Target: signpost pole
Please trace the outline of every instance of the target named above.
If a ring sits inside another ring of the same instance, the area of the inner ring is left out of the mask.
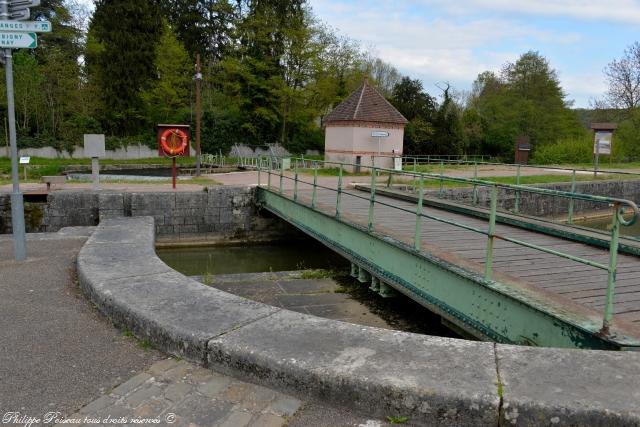
[[[176,187],[176,157],[172,157],[172,186],[175,191]]]
[[[13,78],[12,49],[4,49],[5,64],[6,84],[9,134],[11,157],[13,190],[11,196],[12,218],[12,229],[14,241],[14,253],[16,261],[22,261],[26,259],[26,245],[25,226],[23,196],[19,189],[18,155],[16,136],[15,109]],[[8,6],[6,2],[0,4],[2,8],[2,14],[8,13]]]
[[[8,128],[11,162],[12,168],[12,191],[11,195],[12,229],[14,244],[14,253],[16,261],[22,261],[26,259],[26,241],[23,197],[19,187],[19,177],[18,154],[16,136],[15,109],[12,52],[12,47],[36,48],[37,38],[35,32],[51,32],[51,26],[49,22],[19,22],[29,17],[29,7],[35,7],[40,5],[40,0],[19,1],[0,0],[0,19],[2,23],[0,34],[0,45],[4,48],[7,101]],[[7,33],[7,29],[13,30]]]
[[[594,167],[594,178],[598,177],[597,176],[599,164],[600,145],[599,140],[596,139],[595,141],[596,149]]]
[[[96,191],[100,189],[99,180],[99,158],[97,157],[92,157],[91,161],[92,173],[92,188],[95,192]]]

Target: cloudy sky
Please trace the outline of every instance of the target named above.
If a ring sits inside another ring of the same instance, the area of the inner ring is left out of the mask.
[[[328,25],[372,48],[378,56],[397,67],[402,73],[421,80],[426,90],[435,96],[440,92],[436,84],[449,81],[457,90],[469,90],[476,75],[485,70],[498,71],[505,62],[514,61],[525,51],[534,50],[546,57],[557,71],[563,88],[576,107],[588,107],[590,99],[602,97],[606,87],[602,71],[611,60],[621,57],[625,49],[635,41],[640,41],[640,0],[309,0],[316,15]],[[77,0],[89,4],[92,0]]]
[[[628,46],[640,38],[640,0],[375,0],[310,0],[316,15],[326,23],[367,46],[373,46],[378,56],[396,66],[402,73],[422,80],[426,90],[435,95],[439,92],[435,84],[448,81],[459,90],[469,90],[477,74],[486,70],[499,70],[506,61],[514,61],[525,51],[534,50],[546,57],[558,72],[563,87],[577,107],[588,107],[590,98],[599,98],[606,90],[602,70],[612,59],[620,57]]]

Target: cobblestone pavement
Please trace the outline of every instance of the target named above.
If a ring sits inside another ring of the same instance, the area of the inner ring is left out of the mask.
[[[257,385],[241,381],[183,361],[170,358],[156,363],[148,369],[115,388],[69,417],[59,419],[56,426],[77,425],[132,425],[147,424],[197,427],[243,427],[247,426],[266,427],[288,426],[309,427],[350,426],[377,427],[382,426],[383,422],[354,414],[345,409],[328,407],[315,403],[306,403],[294,397]]]
[[[253,426],[282,426],[301,407],[301,401],[290,396],[259,386],[239,381],[204,368],[173,359],[166,359],[155,364],[148,370],[135,376],[85,407],[67,419],[84,421],[99,420],[104,425],[110,424],[109,419],[120,425],[135,425],[137,421],[158,420],[161,425],[234,427]],[[85,425],[93,424],[87,421]]]

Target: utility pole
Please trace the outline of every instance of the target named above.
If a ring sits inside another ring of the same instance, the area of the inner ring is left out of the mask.
[[[200,176],[201,172],[201,103],[201,88],[202,76],[201,69],[200,54],[196,54],[196,72],[195,76],[196,86],[196,132],[196,176]]]

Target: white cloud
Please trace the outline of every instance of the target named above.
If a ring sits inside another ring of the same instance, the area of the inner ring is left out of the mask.
[[[366,45],[374,45],[377,54],[384,60],[391,63],[406,73],[413,75],[429,76],[435,81],[443,80],[471,82],[482,71],[499,69],[503,63],[517,59],[517,54],[498,53],[497,48],[507,40],[512,44],[525,44],[530,45],[534,42],[566,44],[576,43],[581,37],[575,33],[566,34],[544,31],[528,25],[522,25],[505,20],[495,19],[475,19],[464,22],[456,22],[442,18],[428,19],[412,15],[410,10],[399,7],[396,3],[382,2],[375,8],[367,8],[364,1],[349,4],[341,3],[337,6],[341,13],[334,14],[334,3],[330,0],[318,0],[313,3],[314,7],[329,24]],[[496,52],[491,52],[490,47],[496,47]]]
[[[640,1],[634,0],[544,0],[459,0],[455,2],[444,0],[418,0],[418,2],[427,5],[435,5],[451,13],[462,14],[476,13],[480,11],[485,11],[513,13],[528,15],[567,17],[585,20],[596,20],[602,22],[620,22],[634,24],[640,23]]]
[[[504,63],[516,60],[521,53],[529,49],[538,50],[551,46],[578,46],[583,40],[583,35],[575,31],[559,31],[537,26],[533,20],[514,19],[499,14],[473,13],[473,8],[494,9],[506,8],[508,3],[514,11],[528,13],[524,7],[534,8],[538,5],[526,5],[499,0],[461,0],[455,3],[443,0],[415,0],[399,1],[381,0],[373,4],[365,0],[355,0],[351,2],[332,0],[311,0],[315,11],[327,23],[367,46],[373,45],[377,56],[397,67],[403,73],[422,80],[428,91],[436,82],[449,81],[459,89],[469,89],[473,81],[480,72],[487,70],[499,70]],[[583,76],[561,76],[561,81],[570,98],[576,99],[578,105],[586,105],[589,97],[598,96],[603,90],[602,78],[597,71],[587,79]],[[450,14],[455,8],[465,9],[465,16]]]
[[[589,100],[602,98],[607,90],[606,84],[601,73],[579,73],[564,76],[560,76],[563,88],[568,95],[568,99],[575,100],[576,107],[589,107]]]

